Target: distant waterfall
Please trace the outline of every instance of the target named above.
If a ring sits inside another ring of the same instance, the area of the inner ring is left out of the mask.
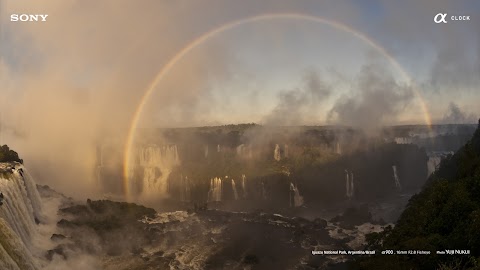
[[[289,154],[289,151],[288,144],[285,144],[284,147],[284,157],[287,158],[288,158]]]
[[[207,158],[209,153],[209,147],[210,146],[206,145],[204,147],[204,157]]]
[[[234,179],[232,179],[231,182],[234,195],[235,200],[238,200],[238,194],[236,186]]]
[[[97,145],[97,158],[95,171],[95,175],[97,184],[100,184],[102,181],[102,173],[104,164],[103,159],[103,145],[99,145],[98,147]]]
[[[180,163],[177,146],[175,145],[166,145],[162,146],[150,145],[150,146],[139,148],[136,152],[136,162],[140,170],[143,170],[143,188],[140,194],[150,197],[160,196],[166,193],[168,176],[171,172],[172,168]]]
[[[280,161],[281,158],[280,147],[277,143],[275,146],[274,152],[274,156],[273,156],[276,161]]]
[[[103,145],[99,145],[98,147],[97,145],[97,166],[101,167],[102,165],[103,167]]]
[[[434,173],[438,168],[442,159],[442,157],[438,156],[430,156],[427,162],[427,166],[428,172],[427,177]]]
[[[247,197],[246,182],[246,178],[245,174],[242,174],[242,184],[243,198],[246,198]]]
[[[35,219],[41,219],[42,215],[41,211],[42,209],[41,200],[34,181],[21,164],[16,164],[7,170],[5,170],[6,163],[2,163],[1,171],[7,171],[6,174],[0,174],[0,190],[4,195],[3,205],[0,206],[0,269],[38,269],[34,261],[30,250],[33,238],[37,233]]]
[[[341,150],[339,142],[337,142],[335,148],[335,153],[337,154],[341,154]]]
[[[267,199],[267,195],[264,183],[263,181],[261,184],[261,191],[262,199],[266,200]]]
[[[238,156],[243,156],[245,152],[245,146],[246,145],[242,144],[236,147],[236,151]]]
[[[148,166],[160,167],[165,166],[171,166],[179,164],[179,159],[178,150],[176,145],[172,145],[164,146],[160,147],[155,145],[144,147],[138,149],[137,156],[138,164],[143,167]]]
[[[303,197],[301,196],[299,191],[297,187],[292,183],[290,183],[290,196],[289,200],[291,208],[292,207],[298,207],[302,205],[303,205],[304,201]]]
[[[393,175],[395,183],[395,187],[398,189],[401,189],[401,186],[398,175],[397,174],[397,168],[394,164],[392,167],[393,171]]]
[[[144,193],[149,192],[156,191],[158,185],[157,183],[157,179],[156,174],[155,167],[144,167],[143,184],[143,191]]]
[[[190,182],[187,176],[183,177],[184,176],[181,176],[180,187],[180,200],[186,202],[192,201],[191,200],[191,191]]]
[[[218,143],[217,148],[217,152],[221,152],[221,147]]]
[[[353,172],[349,173],[348,170],[345,170],[346,178],[346,196],[350,199],[353,197],[354,193],[354,185]]]
[[[210,182],[210,189],[208,195],[208,201],[213,202],[217,202],[222,200],[222,179],[217,177],[213,178],[212,178]]]

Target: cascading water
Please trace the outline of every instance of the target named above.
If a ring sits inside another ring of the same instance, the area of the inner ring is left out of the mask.
[[[39,220],[42,219],[41,212],[42,214],[42,201],[35,183],[32,176],[31,175],[28,170],[27,170],[22,166],[20,171],[19,172],[24,180],[25,185],[27,192],[27,194],[32,204],[32,206],[34,213],[35,218]]]
[[[341,154],[341,150],[340,145],[338,142],[336,143],[335,152],[337,154]]]
[[[274,156],[273,156],[276,161],[280,161],[281,157],[280,151],[280,147],[277,143],[275,146],[274,152]]]
[[[32,255],[32,239],[37,235],[36,220],[42,217],[42,209],[41,200],[34,181],[21,164],[0,163],[0,171],[3,172],[0,176],[0,190],[4,195],[3,205],[0,206],[0,269],[38,269]]]
[[[265,187],[264,182],[261,183],[262,195],[262,199],[267,200],[267,193]]]
[[[163,146],[161,147],[153,145],[137,149],[137,164],[143,171],[143,188],[141,192],[142,195],[148,198],[156,197],[166,193],[168,176],[172,170],[172,168],[180,163],[177,146],[173,145]]]
[[[210,182],[210,189],[208,195],[208,201],[213,202],[217,202],[222,200],[222,179],[217,177],[213,178],[212,178]]]
[[[103,145],[99,145],[97,148],[97,154],[98,164],[96,164],[100,167],[104,166],[103,165],[103,150],[104,146]]]
[[[217,148],[217,152],[221,152],[221,147],[218,143]]]
[[[146,194],[146,193],[159,192],[161,191],[161,187],[159,187],[157,183],[157,179],[155,169],[155,167],[146,166],[145,168],[144,166],[143,184],[143,193]]]
[[[427,177],[434,173],[438,168],[442,159],[442,157],[438,156],[430,156],[427,162],[427,168],[428,172]]]
[[[247,197],[246,182],[246,178],[245,174],[242,174],[242,185],[243,197],[245,198]]]
[[[235,200],[238,200],[238,194],[236,186],[234,179],[232,179],[231,182],[234,195]]]
[[[304,201],[303,197],[301,196],[299,191],[297,187],[292,183],[290,183],[290,200],[289,200],[291,208],[292,207],[298,207],[302,205],[303,205]]]
[[[186,202],[192,201],[191,200],[191,194],[190,181],[187,176],[183,177],[182,175],[181,178],[180,185],[181,183],[180,192],[180,200]]]
[[[98,147],[97,145],[97,159],[95,171],[96,181],[97,185],[98,184],[102,183],[102,173],[104,165],[103,162],[103,145],[99,145]]]
[[[160,167],[163,165],[175,165],[179,164],[178,150],[176,145],[172,145],[164,146],[160,147],[155,145],[150,145],[150,146],[139,148],[137,154],[138,158],[138,162],[140,166],[153,166]]]
[[[236,151],[238,156],[243,156],[245,152],[245,146],[246,145],[242,144],[236,147]]]
[[[353,197],[354,193],[354,185],[353,172],[349,174],[348,170],[345,170],[346,178],[346,194],[347,198],[351,199]]]
[[[204,148],[204,157],[207,158],[209,153],[209,147],[207,144]]]
[[[393,171],[393,175],[395,183],[395,187],[398,189],[401,189],[401,186],[398,175],[397,174],[397,169],[396,165],[393,165],[392,167]]]

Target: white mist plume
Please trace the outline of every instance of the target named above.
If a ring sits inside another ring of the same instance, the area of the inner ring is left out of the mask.
[[[373,64],[365,66],[359,75],[357,82],[352,85],[352,93],[348,96],[344,95],[337,99],[328,116],[329,120],[334,123],[358,127],[368,130],[373,130],[382,126],[391,124],[396,122],[398,114],[401,110],[405,109],[409,103],[413,101],[414,97],[413,90],[408,86],[397,83],[392,76],[392,75],[385,71],[378,65]]]

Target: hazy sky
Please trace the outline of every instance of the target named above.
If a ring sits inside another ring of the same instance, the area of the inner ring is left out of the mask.
[[[301,19],[275,18],[246,23],[215,35],[187,53],[156,86],[142,117],[142,125],[194,125],[239,122],[253,122],[279,124],[305,123],[310,124],[340,123],[349,124],[357,122],[354,116],[369,115],[368,120],[389,123],[420,123],[424,121],[417,97],[412,91],[419,91],[425,100],[434,122],[441,122],[449,112],[452,101],[469,122],[480,114],[478,105],[480,69],[479,55],[480,4],[476,1],[391,1],[160,1],[94,1],[54,0],[45,2],[18,0],[1,0],[2,29],[1,64],[3,97],[11,95],[17,102],[1,106],[26,104],[22,109],[34,111],[37,116],[44,114],[43,107],[36,104],[42,96],[62,103],[73,102],[73,107],[65,105],[67,110],[85,110],[92,114],[112,115],[113,126],[128,126],[131,115],[148,86],[162,66],[182,48],[203,34],[230,22],[258,15],[280,13],[302,13],[344,24],[368,37],[395,58],[414,81],[415,88],[400,76],[398,70],[374,48],[349,32],[324,24]],[[10,14],[49,14],[47,22],[10,22]],[[318,98],[308,97],[308,80],[315,76],[328,91]],[[450,21],[446,24],[435,24],[433,18],[439,12],[450,15],[470,15],[470,21]],[[365,112],[379,103],[386,103],[374,113]],[[282,114],[292,110],[292,115],[286,123]],[[377,97],[372,105],[372,96]],[[51,111],[55,106],[46,106]]]
[[[139,1],[101,0],[0,0],[0,143],[7,143],[19,152],[32,169],[50,170],[52,179],[60,179],[57,186],[60,190],[76,188],[80,189],[92,186],[78,183],[91,180],[95,157],[95,145],[107,134],[114,134],[121,145],[142,97],[162,67],[186,46],[206,33],[235,21],[266,14],[293,13],[319,17],[332,23],[342,24],[367,37],[390,54],[412,79],[406,79],[400,70],[376,48],[349,32],[327,24],[301,19],[278,17],[248,22],[218,33],[200,43],[178,60],[156,85],[140,117],[140,126],[172,126],[205,125],[251,122],[275,125],[338,124],[372,127],[394,124],[425,123],[418,95],[423,96],[434,123],[475,123],[480,115],[480,60],[480,1],[442,0],[366,1],[348,0],[315,1],[291,0],[143,0]],[[47,22],[10,22],[10,14],[48,14]],[[447,23],[434,24],[436,13],[447,13]],[[452,15],[470,15],[470,21],[450,21]]]

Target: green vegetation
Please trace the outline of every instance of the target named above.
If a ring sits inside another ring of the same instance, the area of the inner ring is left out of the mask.
[[[373,233],[367,236],[368,247],[377,250],[430,250],[433,255],[382,255],[378,254],[372,257],[360,259],[354,263],[355,269],[480,269],[480,126],[476,131],[472,139],[455,154],[442,161],[439,169],[429,180],[420,194],[413,196],[394,228],[389,227],[381,233]],[[470,255],[436,255],[436,250],[470,250]]]
[[[23,163],[23,160],[19,158],[18,153],[10,149],[7,145],[4,145],[0,147],[0,162],[18,162]]]
[[[67,226],[86,226],[92,229],[99,234],[103,234],[116,229],[121,229],[127,225],[125,224],[137,224],[137,221],[146,216],[152,218],[155,216],[155,211],[156,210],[132,203],[120,202],[114,202],[106,200],[101,200],[97,201],[87,200],[87,205],[77,205],[61,209],[60,210],[61,213],[66,213],[74,215],[76,218],[71,221],[63,221],[62,223]]]
[[[115,256],[140,250],[153,240],[151,231],[146,230],[146,224],[138,221],[146,217],[153,218],[156,214],[156,210],[132,203],[116,202],[105,200],[93,201],[88,199],[86,205],[75,205],[65,208],[59,210],[60,214],[64,215],[69,218],[58,221],[57,226],[63,230],[62,232],[73,240],[76,247],[88,252],[96,251],[97,253],[100,247],[101,251],[110,256]]]

